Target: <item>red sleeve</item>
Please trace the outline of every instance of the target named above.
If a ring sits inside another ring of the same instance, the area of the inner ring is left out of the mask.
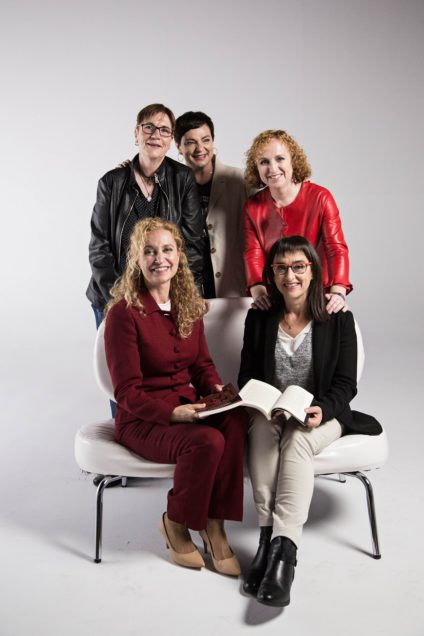
[[[323,210],[322,225],[322,234],[323,242],[328,264],[330,285],[340,285],[345,287],[348,294],[352,289],[352,286],[349,280],[349,260],[348,249],[343,232],[339,212],[335,200],[329,191],[325,191],[322,201]]]
[[[243,223],[244,227],[244,257],[246,281],[248,289],[254,285],[262,282],[263,276],[262,276],[265,263],[265,254],[257,233],[257,227],[250,213],[255,211],[255,202],[248,200],[244,207]]]
[[[112,307],[106,317],[105,332],[105,345],[106,357],[114,388],[114,394],[117,402],[122,409],[145,421],[153,421],[159,424],[166,425],[170,424],[170,418],[175,406],[161,399],[153,398],[143,390],[143,379],[142,362],[138,345],[138,335],[133,313],[123,301]]]

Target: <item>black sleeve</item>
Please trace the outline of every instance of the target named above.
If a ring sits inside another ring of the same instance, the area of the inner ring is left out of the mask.
[[[243,346],[241,354],[241,360],[240,369],[238,377],[238,385],[240,389],[252,378],[260,380],[264,380],[263,365],[263,346],[264,342],[263,333],[263,323],[266,312],[256,309],[250,309],[246,317],[243,341]]]
[[[357,392],[357,340],[353,315],[350,311],[344,314],[337,315],[337,319],[340,321],[338,351],[338,356],[330,387],[320,399],[314,400],[313,404],[319,405],[322,409],[323,415],[322,421],[325,422],[333,418],[337,418],[349,404]]]
[[[197,287],[202,290],[203,283],[203,254],[204,250],[203,221],[197,185],[191,171],[187,171],[187,175],[185,183],[184,194],[182,198],[182,214],[181,227],[185,242],[185,249],[187,256],[190,269],[192,271]]]
[[[97,196],[91,219],[91,236],[89,246],[89,260],[91,267],[93,278],[104,299],[105,304],[110,300],[109,292],[118,277],[118,273],[115,256],[112,251],[111,238],[110,206],[111,202],[112,183],[109,176],[106,175],[98,181]]]

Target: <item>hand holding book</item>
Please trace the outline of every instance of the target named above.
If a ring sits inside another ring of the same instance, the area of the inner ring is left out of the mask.
[[[307,417],[305,425],[309,428],[313,428],[317,427],[321,424],[322,420],[322,408],[316,405],[305,408],[305,412],[307,413]]]
[[[235,387],[230,383],[223,386],[221,390],[217,389],[219,385],[216,386],[217,392],[209,394],[201,399],[201,402],[206,405],[202,412],[202,417],[209,415],[211,410],[215,412],[220,412],[227,409],[225,407],[233,408],[239,404],[235,403],[242,401]]]

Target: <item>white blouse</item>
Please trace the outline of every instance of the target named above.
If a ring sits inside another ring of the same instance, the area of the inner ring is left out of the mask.
[[[312,328],[312,319],[302,330],[297,336],[293,337],[283,330],[281,326],[279,326],[278,335],[279,342],[280,342],[287,354],[291,357],[301,344],[306,336]]]

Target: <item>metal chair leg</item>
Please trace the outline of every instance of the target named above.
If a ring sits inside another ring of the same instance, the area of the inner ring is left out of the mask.
[[[373,558],[380,559],[381,555],[379,545],[377,526],[373,490],[372,485],[367,476],[359,471],[344,473],[346,475],[355,477],[361,481],[365,488],[367,497],[368,511],[372,537],[373,553]]]
[[[103,497],[104,489],[110,484],[122,479],[122,476],[105,476],[100,482],[97,489],[96,500],[96,511],[95,534],[95,554],[94,563],[101,563],[102,541],[102,532],[103,510]]]

